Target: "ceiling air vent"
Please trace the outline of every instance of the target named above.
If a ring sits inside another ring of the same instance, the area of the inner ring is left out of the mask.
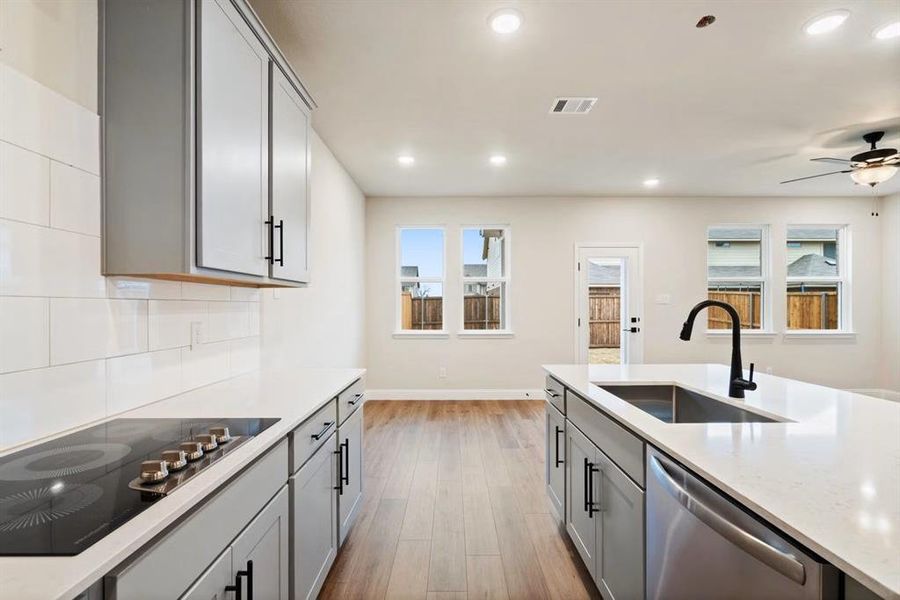
[[[596,97],[591,98],[587,97],[564,97],[562,98],[556,98],[552,104],[549,112],[552,114],[585,114],[589,112],[597,101]]]

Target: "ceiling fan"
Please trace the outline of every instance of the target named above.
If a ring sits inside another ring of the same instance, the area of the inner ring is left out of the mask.
[[[840,164],[849,168],[841,170],[793,179],[781,182],[782,184],[795,182],[835,174],[848,174],[856,184],[874,186],[888,180],[895,175],[900,168],[900,153],[894,148],[876,148],[876,144],[885,136],[883,130],[864,134],[862,139],[872,147],[868,150],[857,154],[848,159],[843,159],[826,157],[810,159],[815,162],[823,162]]]

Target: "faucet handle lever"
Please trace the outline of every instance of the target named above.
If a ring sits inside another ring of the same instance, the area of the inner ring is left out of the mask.
[[[753,383],[754,370],[755,366],[753,362],[750,363],[749,376],[748,381]]]

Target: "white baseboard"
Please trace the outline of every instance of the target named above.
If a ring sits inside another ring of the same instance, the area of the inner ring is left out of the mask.
[[[543,389],[430,389],[366,389],[366,400],[508,400],[531,399],[544,400],[544,393]]]
[[[900,392],[886,389],[852,389],[848,391],[874,397],[893,401],[900,402]]]

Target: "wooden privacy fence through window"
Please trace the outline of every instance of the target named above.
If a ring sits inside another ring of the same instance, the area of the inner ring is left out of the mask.
[[[709,290],[708,299],[725,302],[733,306],[739,315],[742,329],[759,329],[761,325],[761,313],[760,306],[761,296],[759,292],[721,291]],[[711,306],[708,310],[708,329],[731,329],[731,322],[729,316],[723,309]]]
[[[618,348],[620,344],[621,325],[620,320],[620,287],[589,287],[589,348]]]
[[[805,292],[787,292],[787,329],[838,329],[838,304],[837,293],[833,291],[809,291]],[[761,325],[760,292],[719,291],[709,290],[708,295],[709,299],[718,300],[731,304],[736,310],[740,318],[742,329],[759,329]],[[727,329],[731,327],[730,319],[725,311],[712,306],[708,311],[708,328],[713,329]]]
[[[442,317],[442,297],[428,297],[424,298],[414,297],[408,292],[403,292],[401,296],[401,324],[403,330],[439,330],[443,328]],[[464,299],[464,327],[468,330],[491,329],[500,329],[502,325],[501,312],[501,301],[499,296],[466,295]]]

